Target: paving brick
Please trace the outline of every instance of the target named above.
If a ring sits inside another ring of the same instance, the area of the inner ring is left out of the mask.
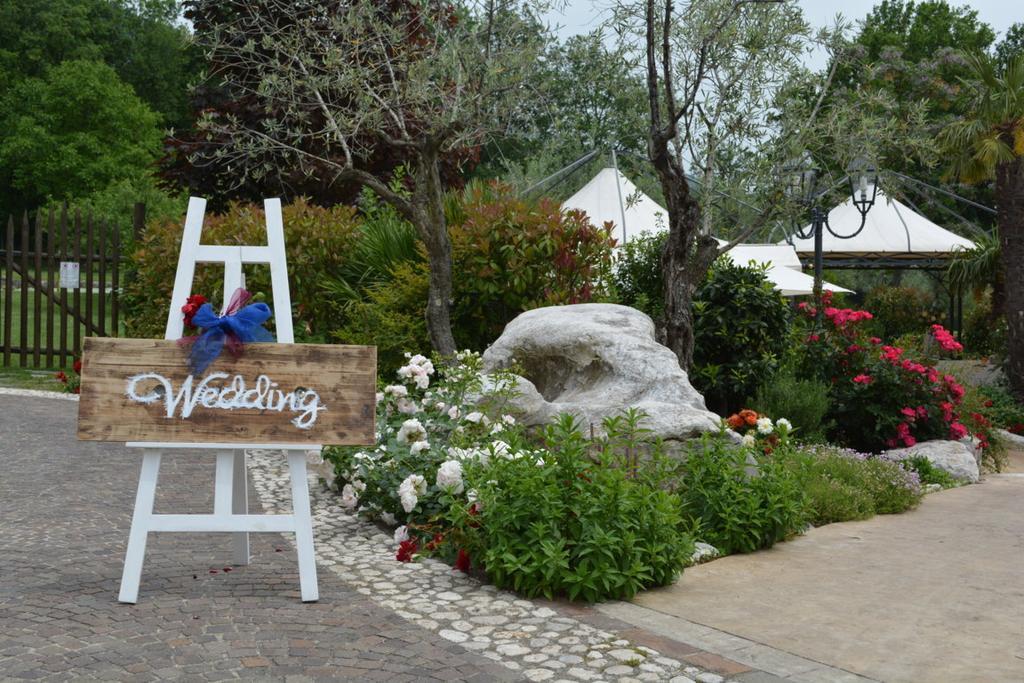
[[[75,440],[76,404],[63,401],[0,395],[0,538],[5,549],[0,558],[0,680],[65,680],[78,676],[102,680],[293,680],[299,683],[316,680],[443,680],[436,672],[470,672],[463,678],[479,680],[512,680],[506,668],[470,652],[450,650],[448,641],[376,604],[324,569],[319,572],[321,603],[300,603],[294,551],[279,534],[253,534],[251,565],[224,572],[232,553],[229,534],[154,534],[149,537],[139,603],[133,606],[116,603],[141,454],[118,445]],[[163,457],[156,507],[158,512],[208,512],[212,507],[213,457],[208,454],[174,454]],[[252,490],[249,496],[251,511],[259,512],[259,499]]]

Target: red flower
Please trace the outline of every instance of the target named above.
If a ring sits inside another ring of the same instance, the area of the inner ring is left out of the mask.
[[[63,371],[59,371],[55,374],[55,378],[61,382],[66,384],[68,380],[66,375]]]
[[[873,381],[872,377],[866,374],[859,374],[851,380],[855,383],[868,385]]]
[[[418,549],[418,545],[416,539],[408,539],[401,542],[396,555],[396,560],[400,562],[410,562]]]
[[[426,550],[431,551],[435,550],[443,542],[444,538],[444,533],[437,533],[425,546]]]
[[[878,337],[872,337],[868,340],[874,345],[878,345],[881,344],[882,340]]]
[[[992,407],[993,405],[993,401],[991,400],[986,400],[983,405],[985,406],[983,407]]]
[[[81,359],[79,359],[74,361],[73,368],[74,372],[79,374],[81,373],[82,363]]]
[[[207,303],[207,299],[203,296],[198,294],[189,296],[185,304],[181,309],[184,315],[184,325],[189,328],[193,327],[193,318],[203,304]]]
[[[954,422],[950,424],[950,439],[957,440],[964,438],[968,433],[967,428],[962,424],[958,422]]]
[[[465,573],[468,573],[470,566],[470,558],[465,549],[459,549],[455,563],[455,568]]]

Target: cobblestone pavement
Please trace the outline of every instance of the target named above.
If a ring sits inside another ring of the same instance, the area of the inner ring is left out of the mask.
[[[395,563],[393,541],[383,530],[343,512],[332,495],[315,484],[312,488],[321,600],[313,605],[300,603],[294,551],[290,540],[279,534],[253,534],[251,565],[229,568],[230,541],[224,534],[151,534],[138,605],[120,605],[116,599],[140,460],[139,454],[118,445],[75,441],[75,406],[48,398],[0,395],[0,654],[0,679],[64,680],[77,676],[103,680],[416,680],[666,680],[674,682],[776,681],[781,679],[582,607],[518,599],[432,560],[411,564]],[[212,507],[213,457],[181,454],[163,458],[156,512],[208,512]],[[252,509],[285,510],[290,506],[283,457],[274,453],[251,452]]]

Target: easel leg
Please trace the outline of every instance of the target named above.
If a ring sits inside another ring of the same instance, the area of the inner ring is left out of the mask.
[[[232,502],[232,513],[238,515],[244,515],[248,513],[248,499],[246,450],[237,448],[234,452],[234,464]],[[249,532],[238,532],[233,534],[233,565],[248,565],[250,558]]]
[[[119,602],[135,604],[137,600],[149,528],[149,521],[153,511],[157,481],[162,453],[158,450],[146,450],[143,457],[132,522],[123,569],[119,598]]]
[[[292,493],[292,502],[300,580],[302,602],[318,601],[318,592],[316,566],[306,467],[306,456],[303,451],[289,450],[288,456]]]

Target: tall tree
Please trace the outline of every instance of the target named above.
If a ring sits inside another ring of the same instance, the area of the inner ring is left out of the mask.
[[[1024,53],[1024,22],[1016,22],[1008,28],[1003,38],[995,47],[995,57],[1001,67],[1007,67],[1015,57]]]
[[[710,265],[718,256],[774,219],[782,205],[775,183],[764,181],[788,144],[778,136],[779,127],[771,124],[775,95],[801,71],[799,60],[812,35],[795,2],[757,0],[710,0],[677,5],[671,0],[649,0],[620,6],[618,24],[623,35],[642,34],[649,114],[648,154],[658,176],[668,212],[669,233],[661,259],[665,288],[666,342],[686,369],[693,363],[692,298]],[[746,189],[762,207],[724,247],[710,233],[711,223],[707,218],[718,183],[726,182],[726,170],[744,147],[758,148],[758,156],[748,158],[743,170]]]
[[[1004,309],[1008,328],[1008,376],[1012,390],[1019,398],[1024,399],[1024,55],[1018,55],[1000,72],[994,59],[983,54],[975,54],[969,60],[972,78],[964,84],[971,102],[968,115],[947,125],[940,139],[953,156],[949,174],[965,182],[974,183],[994,180],[1001,259],[1005,289]]]
[[[161,116],[160,125],[172,127],[188,124],[187,85],[199,72],[198,52],[189,46],[187,27],[178,19],[178,3],[173,0],[18,0],[0,3],[0,93],[24,78],[42,77],[48,69],[68,60],[93,60],[110,65],[147,105]]]
[[[481,145],[501,130],[525,92],[534,64],[544,47],[524,20],[547,5],[539,0],[485,0],[453,4],[440,0],[335,1],[313,0],[300,4],[283,0],[188,0],[186,7],[205,21],[195,26],[197,42],[207,51],[212,75],[223,87],[261,109],[262,118],[234,116],[231,112],[207,115],[199,124],[219,141],[219,148],[197,150],[196,159],[230,164],[239,182],[266,177],[282,166],[327,184],[355,182],[370,188],[414,226],[426,250],[431,270],[426,316],[433,349],[447,356],[456,350],[450,322],[452,282],[450,242],[445,221],[443,164],[447,154]],[[396,152],[404,161],[408,186],[397,190],[367,164],[381,149]]]
[[[158,153],[161,134],[157,126],[158,116],[146,106],[109,66],[95,61],[73,60],[48,69],[42,77],[22,79],[0,99],[0,159],[0,186],[6,189],[3,209],[14,212],[38,208],[46,199],[67,200],[105,189],[110,183],[146,172]]]
[[[588,34],[573,36],[548,48],[533,80],[531,96],[521,102],[505,136],[483,150],[481,162],[473,174],[486,176],[497,175],[528,185],[562,168],[594,149],[609,150],[613,147],[640,155],[645,151],[646,106],[644,82],[636,60],[624,47],[610,46],[604,31],[597,30]],[[608,162],[603,155],[599,162]],[[628,158],[619,162],[628,165]]]
[[[996,37],[993,29],[979,19],[978,12],[966,5],[954,6],[944,0],[883,0],[868,13],[846,51],[846,58],[835,66],[835,87],[825,106],[835,105],[841,107],[866,89],[880,94],[877,104],[884,105],[897,120],[914,121],[918,130],[934,136],[945,125],[968,111],[971,103],[962,90],[960,79],[969,75],[966,53],[989,51]],[[959,221],[950,222],[950,208],[978,225],[987,226],[991,222],[988,215],[949,198],[921,190],[910,183],[892,183],[887,190],[895,196],[904,194],[934,220],[955,230],[961,227]],[[879,152],[886,171],[895,171],[934,185],[942,184],[942,168],[905,151],[907,146],[901,137],[892,137],[892,146]],[[965,189],[967,197],[990,206],[993,198],[987,186]],[[825,151],[826,164],[835,169],[841,162]]]

